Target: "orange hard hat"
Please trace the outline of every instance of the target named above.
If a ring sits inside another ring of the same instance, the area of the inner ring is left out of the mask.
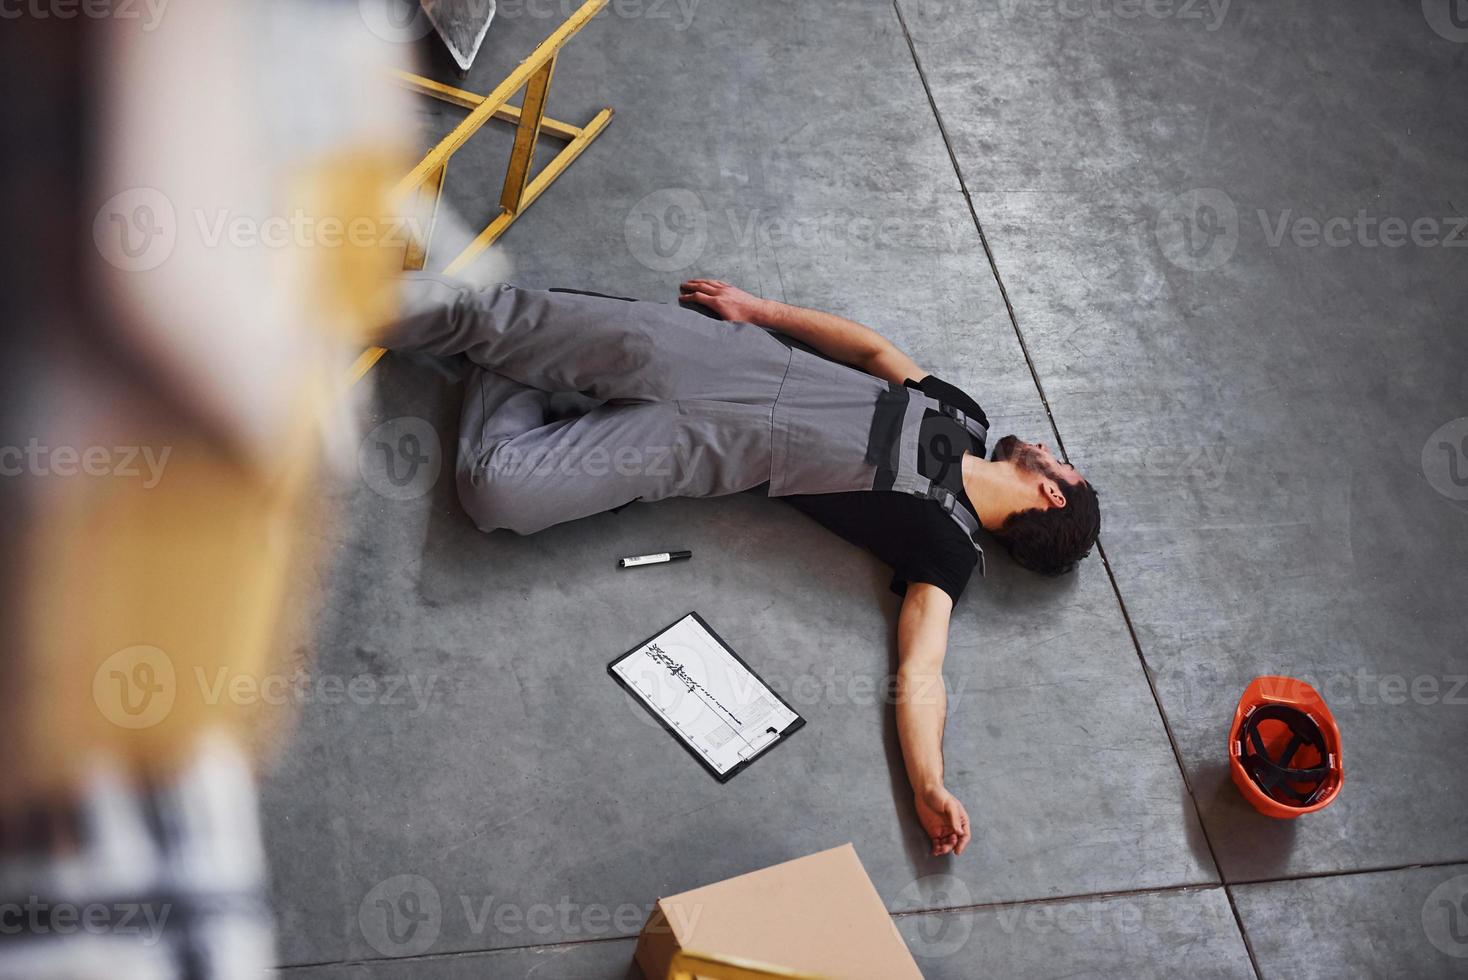
[[[1322,697],[1308,683],[1288,677],[1262,676],[1251,682],[1238,703],[1229,740],[1229,761],[1232,780],[1253,807],[1267,816],[1288,820],[1326,807],[1338,796],[1343,781],[1339,729]]]

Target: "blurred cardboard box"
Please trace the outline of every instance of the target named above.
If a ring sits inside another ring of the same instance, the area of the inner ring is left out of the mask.
[[[921,980],[921,974],[852,846],[848,844],[659,900],[639,938],[634,958],[648,980],[666,980],[674,954],[680,950],[731,957],[840,980]]]

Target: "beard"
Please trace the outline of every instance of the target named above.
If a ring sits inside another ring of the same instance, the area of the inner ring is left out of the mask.
[[[993,462],[1011,461],[1019,469],[1026,472],[1042,475],[1058,480],[1058,475],[1054,473],[1043,463],[1039,453],[1035,448],[1018,440],[1017,436],[1011,434],[1003,437],[995,444],[991,457]]]

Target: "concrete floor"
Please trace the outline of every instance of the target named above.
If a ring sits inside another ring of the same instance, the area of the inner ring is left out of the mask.
[[[523,539],[477,533],[442,478],[383,494],[367,479],[341,489],[326,608],[307,649],[320,676],[402,678],[427,695],[401,704],[309,704],[265,791],[282,961],[294,976],[624,978],[644,911],[661,896],[851,840],[928,976],[1443,976],[1468,974],[1468,772],[1459,759],[1468,734],[1468,463],[1468,230],[1468,123],[1458,99],[1468,78],[1468,31],[1418,0],[1127,5],[1123,0],[947,0],[645,3],[603,15],[564,51],[551,112],[573,122],[615,105],[610,129],[504,239],[521,281],[668,300],[680,278],[700,273],[869,322],[985,404],[997,431],[1058,440],[1103,493],[1105,555],[1058,584],[1029,576],[990,548],[990,570],[956,609],[950,648],[949,778],[977,828],[962,859],[928,859],[901,769],[891,715],[867,686],[892,670],[895,603],[883,568],[788,508],[756,497],[639,505]],[[714,783],[604,675],[606,661],[686,610],[698,609],[808,718],[807,728],[725,787]],[[1348,785],[1333,807],[1292,824],[1258,817],[1227,782],[1225,740],[1235,700],[1258,673],[1303,675],[1323,689],[1343,730]],[[404,416],[427,420],[450,453],[460,388],[432,364],[391,357],[374,371],[364,428]],[[561,4],[503,4],[466,87],[485,91],[558,22]],[[453,159],[447,196],[472,224],[489,219],[509,141],[505,127],[478,137]],[[692,547],[694,562],[618,575],[614,556]],[[417,931],[392,931],[382,908],[420,908]],[[425,144],[461,114],[424,105]],[[1383,244],[1385,218],[1419,228],[1414,242]],[[1309,230],[1336,216],[1334,245]]]

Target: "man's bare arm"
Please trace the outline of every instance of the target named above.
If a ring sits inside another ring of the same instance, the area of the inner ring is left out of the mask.
[[[757,297],[719,280],[693,279],[681,284],[680,300],[708,306],[725,319],[753,323],[779,331],[833,359],[850,365],[889,382],[900,384],[907,380],[919,381],[927,375],[912,359],[889,340],[869,327],[839,316]]]
[[[898,733],[918,815],[932,842],[932,855],[962,854],[971,838],[969,819],[964,805],[945,788],[942,744],[946,713],[946,692],[942,675],[952,603],[951,597],[939,587],[926,583],[910,584],[899,615],[898,628],[897,722]]]

